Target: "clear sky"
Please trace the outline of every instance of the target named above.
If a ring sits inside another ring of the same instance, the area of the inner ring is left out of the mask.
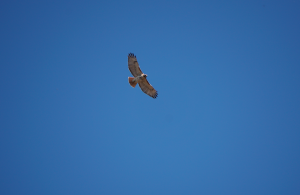
[[[29,1],[3,1],[0,7],[0,195],[63,195],[67,194],[142,195],[222,195],[300,195],[300,0],[204,1]],[[158,92],[158,98],[154,99],[143,93],[138,87],[132,88],[128,82],[129,71],[127,65],[127,55],[131,52],[135,54],[143,72],[148,75],[148,79]]]

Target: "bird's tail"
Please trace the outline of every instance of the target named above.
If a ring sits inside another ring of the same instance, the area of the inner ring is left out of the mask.
[[[135,87],[137,83],[138,82],[133,81],[134,79],[134,77],[128,77],[129,84],[134,88],[135,88]]]

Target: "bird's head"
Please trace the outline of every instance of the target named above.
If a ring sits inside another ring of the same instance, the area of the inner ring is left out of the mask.
[[[146,78],[148,76],[145,74],[141,75]]]

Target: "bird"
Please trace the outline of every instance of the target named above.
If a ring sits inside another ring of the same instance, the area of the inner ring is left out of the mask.
[[[132,53],[129,53],[128,56],[128,67],[131,73],[134,77],[128,77],[129,84],[134,88],[138,84],[142,91],[146,94],[155,99],[156,97],[157,99],[158,94],[157,92],[153,87],[147,80],[147,75],[142,72],[137,61],[137,60],[136,56]]]

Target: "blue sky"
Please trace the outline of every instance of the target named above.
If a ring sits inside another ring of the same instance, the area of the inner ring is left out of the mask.
[[[206,1],[0,1],[0,84],[1,88],[0,99],[0,194],[150,194],[228,194],[232,195],[273,194],[300,194],[300,35],[300,1],[221,1]],[[158,98],[154,99],[144,94],[138,87],[133,89],[128,82],[127,54],[131,52],[135,54],[143,72],[148,74],[148,80],[158,91]]]

